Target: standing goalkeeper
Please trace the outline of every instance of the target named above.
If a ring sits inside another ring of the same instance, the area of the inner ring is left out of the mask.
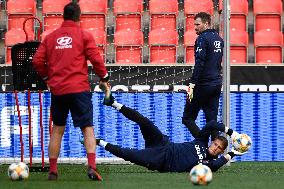
[[[200,12],[195,16],[194,20],[195,30],[198,36],[195,42],[195,64],[192,76],[190,82],[187,94],[187,98],[184,110],[182,121],[185,126],[192,132],[190,133],[197,133],[196,129],[192,127],[191,122],[196,120],[197,116],[201,108],[205,114],[206,122],[213,120],[217,121],[218,109],[219,103],[219,99],[221,92],[222,82],[221,69],[222,69],[221,65],[223,53],[223,46],[224,46],[222,38],[218,34],[216,30],[210,29],[211,25],[211,16],[205,12]],[[218,131],[212,131],[211,136],[212,142],[217,135],[218,135]]]
[[[97,144],[103,147],[116,156],[133,163],[147,168],[151,170],[156,170],[160,172],[188,172],[196,165],[200,163],[209,166],[212,171],[216,171],[236,155],[244,155],[233,150],[226,155],[218,157],[218,155],[222,154],[227,147],[228,143],[227,139],[222,136],[217,136],[215,140],[208,146],[209,137],[212,130],[222,131],[233,137],[238,134],[238,133],[213,120],[209,122],[200,130],[193,120],[189,125],[199,131],[194,134],[195,140],[183,143],[174,143],[170,142],[167,136],[162,134],[160,130],[147,118],[142,115],[138,112],[115,101],[111,95],[109,100],[104,99],[104,104],[115,108],[127,118],[135,122],[139,125],[142,134],[145,141],[145,149],[138,150],[138,149],[123,148],[113,144],[108,143],[100,139],[97,139]]]

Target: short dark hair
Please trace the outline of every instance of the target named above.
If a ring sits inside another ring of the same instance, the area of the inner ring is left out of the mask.
[[[194,20],[197,20],[195,19],[200,18],[202,22],[203,23],[208,22],[209,25],[211,25],[211,15],[205,12],[200,12],[195,15]]]
[[[65,4],[63,16],[64,20],[71,20],[75,22],[81,21],[80,20],[81,10],[79,5],[76,3],[72,3],[74,2],[70,3],[66,5]]]
[[[223,150],[225,150],[226,149],[228,145],[228,141],[226,137],[222,136],[218,136],[214,139],[216,140],[220,140],[222,142],[223,146]]]

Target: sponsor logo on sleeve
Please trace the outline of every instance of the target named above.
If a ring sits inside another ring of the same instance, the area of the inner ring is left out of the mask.
[[[214,52],[222,52],[221,45],[221,41],[214,41],[214,45],[215,47]]]

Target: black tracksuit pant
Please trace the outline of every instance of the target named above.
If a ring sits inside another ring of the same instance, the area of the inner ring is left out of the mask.
[[[135,122],[139,125],[141,132],[145,141],[145,149],[137,150],[138,149],[123,148],[119,146],[108,143],[105,148],[106,150],[110,152],[116,156],[124,159],[124,160],[132,162],[132,163],[146,167],[151,170],[163,170],[163,165],[165,160],[166,150],[167,150],[166,145],[170,143],[168,137],[162,134],[160,130],[147,118],[142,115],[137,111],[125,106],[123,106],[120,111],[125,117]]]
[[[193,125],[190,121],[195,121],[197,117],[200,110],[202,109],[204,112],[206,120],[207,123],[212,120],[218,121],[217,120],[218,110],[219,104],[219,100],[221,92],[221,89],[222,85],[212,86],[204,86],[196,85],[193,91],[193,99],[189,102],[187,99],[184,109],[182,121],[185,126],[189,129],[192,134],[196,133],[191,126]],[[213,131],[211,137],[212,142],[217,135],[218,135],[218,131]]]

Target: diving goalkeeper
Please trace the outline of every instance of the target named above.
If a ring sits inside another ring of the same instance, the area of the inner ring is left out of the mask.
[[[139,112],[117,102],[111,94],[109,100],[104,99],[104,104],[115,108],[127,118],[137,123],[139,126],[145,141],[145,149],[138,150],[138,149],[123,148],[117,145],[111,144],[101,139],[97,139],[97,145],[104,147],[108,151],[116,156],[133,163],[147,168],[150,170],[156,170],[160,172],[189,172],[192,167],[200,163],[209,166],[212,171],[216,171],[235,156],[239,156],[245,154],[233,150],[227,154],[217,157],[224,152],[228,145],[228,140],[222,136],[217,136],[215,140],[211,142],[210,147],[208,144],[211,131],[214,130],[224,132],[233,138],[238,133],[220,123],[213,120],[209,122],[200,130],[193,120],[191,124],[195,129],[194,140],[190,142],[178,143],[174,143],[170,142],[168,136],[164,135],[150,120],[139,113]]]

